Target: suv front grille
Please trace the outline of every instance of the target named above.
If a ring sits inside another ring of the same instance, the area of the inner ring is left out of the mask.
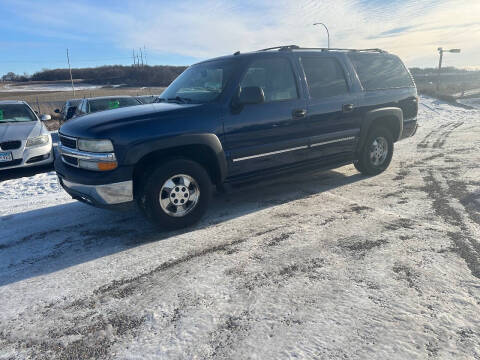
[[[78,160],[77,158],[66,155],[63,154],[62,157],[65,163],[70,164],[68,165],[78,166]]]
[[[64,136],[59,134],[59,138],[62,145],[68,148],[76,149],[77,147],[77,143],[76,139]]]
[[[21,141],[17,140],[18,141],[9,141],[0,143],[0,149],[3,150],[12,150],[17,149],[21,147]]]

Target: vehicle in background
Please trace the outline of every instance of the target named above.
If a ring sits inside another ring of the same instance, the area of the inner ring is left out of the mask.
[[[239,53],[202,62],[189,67],[164,91],[154,104],[84,116],[84,120],[67,122],[59,131],[61,156],[54,162],[61,186],[74,198],[96,206],[110,207],[135,201],[149,220],[165,228],[179,228],[191,225],[200,219],[208,207],[213,184],[222,190],[235,183],[261,181],[265,178],[306,169],[330,169],[353,163],[361,173],[371,176],[385,171],[391,162],[395,142],[415,134],[417,127],[418,98],[415,84],[408,70],[398,57],[378,49],[311,49],[294,46],[282,46],[244,54]]]
[[[82,116],[88,114],[97,112],[138,105],[143,105],[139,100],[132,96],[105,96],[107,97],[102,97],[86,98],[82,99],[76,109],[74,117]]]
[[[0,101],[0,170],[23,167],[44,165],[52,163],[54,158],[51,135],[45,126],[41,121],[47,121],[51,119],[51,115],[41,115],[40,119],[25,101]]]
[[[144,104],[150,104],[155,102],[155,100],[160,96],[158,95],[143,95],[141,96],[136,96],[137,99]]]
[[[68,120],[73,117],[76,111],[78,105],[81,101],[81,99],[70,99],[66,101],[61,110],[59,109],[55,109],[54,112],[61,115],[61,121],[62,123]]]

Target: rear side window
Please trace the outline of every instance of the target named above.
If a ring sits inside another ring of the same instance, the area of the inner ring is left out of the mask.
[[[344,73],[342,69],[336,60],[332,58],[315,56],[317,57],[302,57],[301,62],[305,73],[311,99],[318,99],[330,97],[344,94],[348,92],[348,88]]]
[[[390,54],[355,53],[348,55],[353,63],[362,84],[365,90],[373,90],[394,88],[411,87],[415,86],[407,70],[404,65],[398,57]]]
[[[260,87],[263,89],[265,96],[265,102],[280,101],[289,100],[298,98],[298,95],[296,83],[290,62],[286,59],[277,57],[253,61],[248,68],[246,73],[240,85],[242,87]]]

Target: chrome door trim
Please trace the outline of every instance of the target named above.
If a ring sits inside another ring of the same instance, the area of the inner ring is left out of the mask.
[[[341,142],[353,140],[357,137],[353,136],[349,136],[351,137],[346,137],[322,142],[309,145],[307,145],[291,148],[270,152],[243,157],[233,159],[233,162],[237,162],[247,160],[278,154],[294,151],[306,149],[311,147],[315,147],[334,143],[339,142]]]

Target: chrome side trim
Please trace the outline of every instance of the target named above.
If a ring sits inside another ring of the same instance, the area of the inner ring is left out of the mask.
[[[116,161],[115,153],[96,153],[86,152],[66,147],[60,144],[59,145],[59,149],[61,153],[66,155],[72,157],[83,160],[98,161]]]
[[[85,201],[92,203],[90,199],[92,199],[97,203],[101,205],[113,205],[133,201],[133,181],[127,181],[109,184],[97,185],[87,185],[75,183],[67,180],[59,176],[59,181],[66,189],[70,189],[75,193],[86,195]],[[95,206],[95,203],[91,204]]]
[[[333,143],[346,141],[353,140],[356,138],[353,136],[350,137],[346,137],[338,139],[321,142],[319,143],[311,144],[311,147],[313,147],[325,145]]]
[[[308,148],[308,146],[301,146],[299,147],[291,148],[265,153],[255,155],[244,157],[233,159],[233,162],[235,162],[252,159],[261,157],[273,155],[282,153],[294,151]]]
[[[279,154],[287,152],[299,150],[306,149],[310,147],[315,147],[329,144],[339,142],[341,142],[353,140],[357,137],[354,136],[350,136],[352,137],[347,137],[331,140],[318,143],[312,144],[308,146],[307,145],[298,147],[284,149],[282,150],[265,153],[258,154],[250,156],[233,159],[233,162],[235,162],[252,159],[262,157]]]

